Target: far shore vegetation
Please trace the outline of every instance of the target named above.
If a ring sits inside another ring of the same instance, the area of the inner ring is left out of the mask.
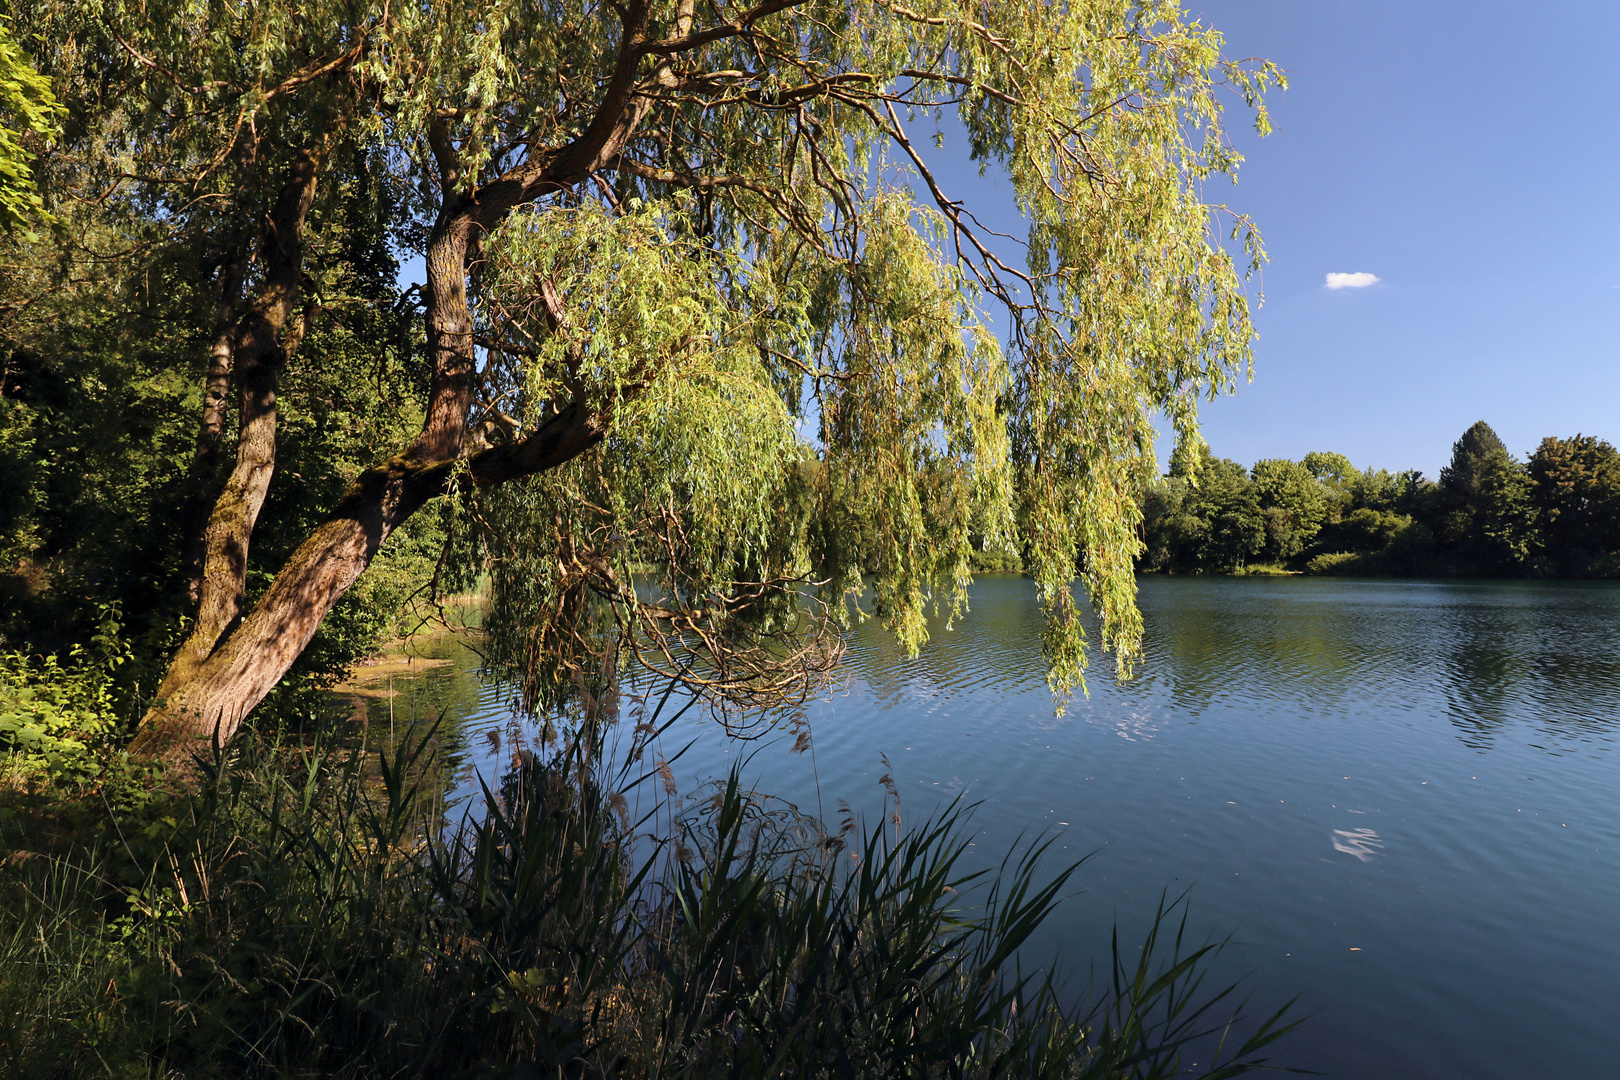
[[[1174,454],[1168,472],[1148,487],[1142,499],[1140,571],[1172,573],[1283,574],[1445,577],[1620,578],[1620,451],[1595,436],[1546,437],[1524,461],[1512,455],[1489,425],[1480,420],[1461,435],[1436,483],[1417,471],[1358,470],[1343,454],[1314,451],[1299,461],[1265,459],[1248,468],[1200,449]]]

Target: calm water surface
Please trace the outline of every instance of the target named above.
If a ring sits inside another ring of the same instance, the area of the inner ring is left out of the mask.
[[[1139,595],[1149,635],[1139,678],[1117,686],[1098,664],[1089,695],[1057,717],[1045,685],[1031,584],[1019,578],[986,578],[973,587],[971,616],[908,662],[879,631],[854,634],[844,690],[813,708],[814,754],[790,754],[791,739],[739,747],[697,720],[665,737],[672,748],[698,737],[676,768],[682,789],[692,790],[750,752],[747,777],[812,813],[835,817],[840,798],[872,815],[881,804],[882,753],[892,761],[905,816],[916,821],[959,792],[978,802],[974,855],[995,862],[1022,833],[1057,830],[1059,855],[1093,855],[1038,946],[1057,951],[1082,985],[1092,957],[1104,958],[1111,926],[1136,940],[1164,890],[1189,892],[1195,930],[1234,939],[1216,974],[1246,979],[1258,1007],[1297,996],[1312,1019],[1284,1044],[1279,1061],[1345,1078],[1620,1078],[1620,589],[1608,584],[1144,578]],[[410,692],[457,722],[469,766],[495,773],[503,757],[488,737],[511,724],[499,689],[477,679],[468,652],[451,651],[459,663],[418,680]]]

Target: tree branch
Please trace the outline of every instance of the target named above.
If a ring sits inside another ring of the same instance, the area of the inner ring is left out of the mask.
[[[658,54],[669,55],[690,51],[714,42],[750,33],[753,23],[770,15],[803,4],[807,0],[768,0],[743,14],[740,20],[681,37],[641,43],[638,47],[638,55]]]

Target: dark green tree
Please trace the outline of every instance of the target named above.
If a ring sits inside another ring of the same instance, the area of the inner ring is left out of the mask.
[[[1610,443],[1590,436],[1577,435],[1570,439],[1544,438],[1528,462],[1529,495],[1540,516],[1540,532],[1546,555],[1558,573],[1579,576],[1616,573],[1615,557],[1620,551],[1620,455]]]
[[[1512,575],[1522,574],[1537,556],[1540,545],[1537,509],[1532,500],[1532,483],[1526,467],[1504,451],[1488,453],[1479,461],[1472,515],[1474,533],[1469,549],[1488,572]]]
[[[1171,458],[1169,474],[1148,485],[1141,498],[1143,510],[1143,547],[1140,567],[1149,570],[1175,572],[1229,572],[1239,569],[1266,546],[1267,522],[1248,471],[1232,460],[1214,458],[1201,438],[1183,441]]]
[[[1174,572],[1194,569],[1196,544],[1208,526],[1189,507],[1189,496],[1196,490],[1184,476],[1171,475],[1158,479],[1149,485],[1141,496],[1143,545],[1139,565],[1142,570],[1161,572]]]
[[[1465,572],[1520,573],[1534,556],[1537,537],[1525,466],[1515,460],[1495,432],[1482,420],[1471,426],[1454,445],[1451,461],[1441,471],[1439,483],[1433,497],[1433,528],[1440,545]]]
[[[1440,470],[1439,486],[1446,495],[1462,504],[1469,504],[1478,493],[1481,471],[1488,458],[1508,455],[1507,448],[1491,427],[1481,419],[1470,426],[1454,444],[1450,462]]]
[[[1326,526],[1320,536],[1318,546],[1323,552],[1375,553],[1387,549],[1402,531],[1412,525],[1412,517],[1385,510],[1380,510],[1369,507],[1360,507],[1347,514],[1339,521]]]
[[[1362,509],[1393,510],[1399,500],[1403,484],[1402,478],[1384,469],[1368,469],[1354,473],[1344,486],[1345,499],[1344,508],[1346,512]]]
[[[9,645],[58,650],[85,636],[104,604],[118,604],[127,633],[143,641],[140,664],[125,670],[149,692],[155,675],[145,666],[174,645],[196,569],[187,559],[196,514],[198,427],[210,345],[196,325],[208,317],[215,299],[193,263],[120,255],[131,235],[92,207],[63,208],[68,237],[61,242],[9,246],[1,257],[14,272],[0,281],[0,358],[6,373],[0,415],[0,636]],[[426,386],[409,312],[398,308],[397,270],[377,229],[354,209],[319,234],[306,259],[305,279],[321,300],[306,310],[302,347],[289,356],[278,391],[278,482],[270,485],[243,571],[244,596],[250,601],[378,451],[419,426]],[[294,672],[329,677],[392,630],[401,598],[426,586],[438,551],[422,551],[441,530],[426,516],[380,554],[375,571],[346,595],[312,641]],[[221,429],[229,438],[235,409],[225,409]]]
[[[1308,464],[1278,459],[1256,461],[1252,470],[1253,488],[1265,519],[1266,541],[1263,550],[1265,557],[1282,563],[1298,556],[1312,544],[1323,524],[1336,514],[1339,500],[1337,490],[1331,493],[1319,480]],[[1317,455],[1317,465],[1322,465],[1322,455]]]
[[[1203,571],[1229,572],[1240,568],[1264,549],[1267,541],[1267,521],[1248,471],[1235,461],[1211,457],[1200,470],[1198,490],[1188,499],[1188,511],[1202,526],[1193,534],[1190,554],[1195,568]]]
[[[1474,537],[1474,515],[1479,500],[1481,476],[1488,460],[1500,461],[1508,458],[1508,450],[1491,427],[1483,419],[1470,426],[1454,444],[1451,459],[1441,470],[1435,497],[1435,533],[1442,547],[1455,550],[1468,548]]]

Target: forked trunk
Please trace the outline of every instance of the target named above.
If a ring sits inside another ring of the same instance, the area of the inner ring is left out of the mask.
[[[139,758],[162,759],[183,776],[196,756],[205,756],[215,738],[222,746],[232,738],[245,717],[280,680],[309,643],[323,618],[366,569],[388,535],[428,500],[447,491],[455,479],[455,459],[426,463],[413,460],[412,449],[364,472],[327,519],[288,559],[266,594],[230,636],[188,675],[187,679],[146,715],[130,752]],[[602,440],[609,419],[575,402],[525,439],[481,452],[466,461],[470,482],[486,486],[541,472],[571,460]]]
[[[429,247],[427,332],[435,369],[429,408],[421,433],[400,454],[362,473],[324,522],[290,557],[252,612],[233,628],[222,620],[236,617],[227,600],[240,604],[240,592],[216,591],[219,606],[204,613],[196,632],[170,666],[156,702],[142,720],[130,753],[141,759],[161,759],[183,776],[216,738],[222,746],[301,655],[327,613],[366,569],[390,533],[427,501],[450,488],[460,454],[475,376],[472,321],[466,298],[465,263],[469,240],[477,226],[474,205],[458,203],[445,207]],[[524,439],[480,452],[466,461],[470,482],[486,486],[553,468],[594,446],[606,432],[608,418],[577,401]],[[240,487],[227,486],[215,519],[252,529],[238,491],[254,494],[253,515],[263,500],[256,486],[266,450],[245,437],[235,474],[244,480]],[[219,557],[231,575],[237,572],[236,552],[246,555],[246,533],[223,529]],[[265,430],[273,438],[273,397]]]
[[[276,396],[281,373],[300,333],[288,327],[300,295],[303,228],[315,194],[321,160],[318,150],[301,151],[289,168],[261,248],[266,266],[265,280],[252,306],[216,344],[211,360],[209,393],[219,389],[213,383],[220,360],[234,364],[239,390],[239,429],[235,466],[217,497],[203,535],[203,561],[197,585],[196,619],[191,632],[178,651],[157,693],[160,699],[175,694],[239,619],[244,598],[249,544],[275,469],[277,438]],[[203,437],[207,436],[214,401],[205,404]]]

